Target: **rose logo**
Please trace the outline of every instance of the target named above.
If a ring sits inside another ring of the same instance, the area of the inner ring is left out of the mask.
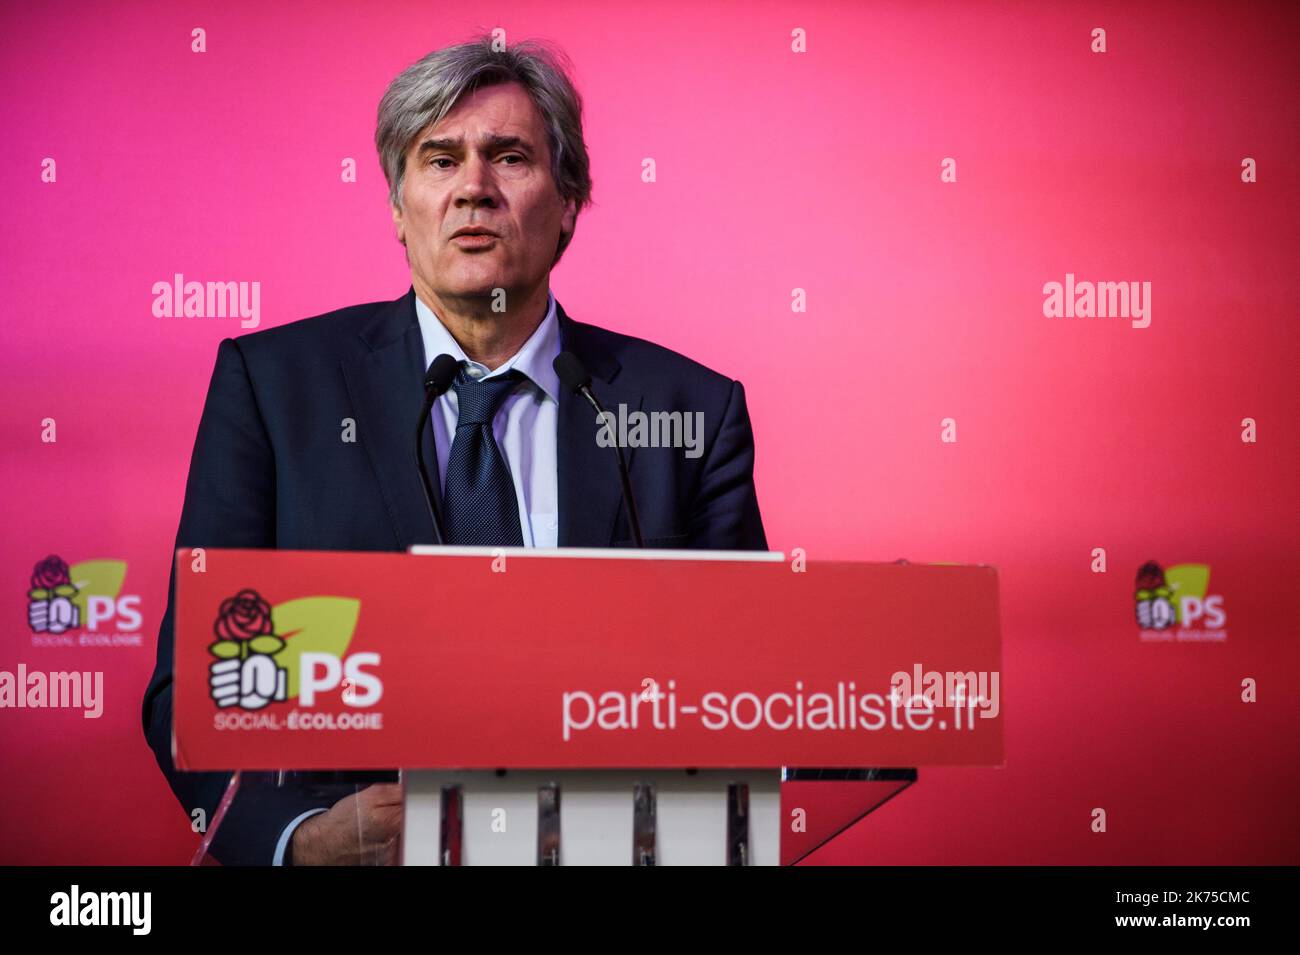
[[[1136,579],[1136,612],[1139,628],[1146,630],[1162,630],[1171,627],[1177,618],[1176,609],[1172,599],[1173,591],[1167,584],[1165,572],[1156,561],[1148,561],[1139,568]]]
[[[73,601],[79,590],[71,583],[69,567],[58,555],[51,555],[36,564],[32,573],[28,595],[29,605],[29,628],[34,632],[47,632],[56,634],[78,627],[80,623],[80,609]]]
[[[217,639],[208,649],[218,661],[210,666],[210,694],[220,707],[237,705],[245,709],[260,709],[272,701],[281,701],[287,699],[287,671],[278,665],[274,658],[286,645],[286,641],[275,634],[270,604],[253,589],[245,589],[222,602],[213,628]]]
[[[51,555],[35,565],[31,578],[31,587],[52,590],[61,585],[71,585],[69,568],[66,562],[56,555]]]
[[[222,602],[213,630],[219,641],[250,640],[260,635],[273,634],[271,608],[268,602],[254,590],[246,589]]]

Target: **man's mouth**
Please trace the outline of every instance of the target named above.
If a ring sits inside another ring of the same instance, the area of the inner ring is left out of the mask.
[[[484,228],[472,227],[459,229],[453,235],[451,242],[461,248],[468,249],[476,249],[487,248],[493,245],[499,238],[496,234]]]
[[[453,238],[452,242],[462,248],[487,248],[494,244],[497,240],[496,236],[488,234],[463,234]]]

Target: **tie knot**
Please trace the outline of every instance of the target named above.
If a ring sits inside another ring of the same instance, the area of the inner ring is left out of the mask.
[[[457,397],[458,408],[457,427],[487,424],[491,422],[504,399],[524,377],[520,372],[514,371],[492,378],[477,380],[470,378],[463,363],[453,384]]]

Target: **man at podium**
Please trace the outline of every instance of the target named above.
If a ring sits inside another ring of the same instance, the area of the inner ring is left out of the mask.
[[[376,146],[387,181],[396,236],[405,248],[412,286],[397,300],[358,305],[220,342],[193,451],[175,547],[278,548],[313,550],[402,551],[415,544],[563,547],[647,547],[764,550],[766,541],[753,481],[754,441],[742,384],[663,347],[570,319],[550,288],[549,275],[569,244],[592,191],[579,97],[556,54],[531,41],[501,50],[485,37],[432,52],[396,77],[379,103]],[[396,785],[354,786],[290,779],[240,790],[212,841],[209,852],[223,864],[342,864],[391,860],[402,816]],[[145,736],[187,815],[199,808],[211,820],[231,776],[175,771],[171,754],[174,566],[168,607],[160,628],[156,667],[142,703]],[[491,620],[491,607],[454,607],[470,628]],[[634,507],[627,507],[617,452],[624,454]],[[610,411],[598,420],[592,400]]]

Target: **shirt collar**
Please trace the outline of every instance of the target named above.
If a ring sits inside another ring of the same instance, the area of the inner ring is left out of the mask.
[[[461,347],[436,315],[417,295],[416,308],[425,354],[425,367],[439,354],[448,353],[459,362],[464,362],[484,373],[482,379],[494,377],[515,369],[525,375],[551,399],[558,402],[560,383],[552,363],[561,350],[556,304],[554,294],[548,290],[547,310],[542,322],[514,356],[490,373],[483,365],[468,358]]]

